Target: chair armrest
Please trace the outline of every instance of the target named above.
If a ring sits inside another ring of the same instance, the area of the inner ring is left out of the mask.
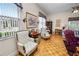
[[[17,45],[22,46],[24,46],[24,44],[18,42]]]
[[[77,45],[79,48],[79,42],[78,40]]]
[[[27,40],[34,42],[34,38],[30,38]]]
[[[79,37],[75,37],[76,40],[79,41]]]

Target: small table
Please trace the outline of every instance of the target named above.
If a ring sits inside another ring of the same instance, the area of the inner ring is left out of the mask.
[[[62,34],[62,29],[55,29],[55,34],[63,35]]]
[[[32,32],[31,34],[32,36],[30,37],[34,38],[34,42],[38,42],[37,41],[36,39],[39,37],[39,33],[37,32]]]

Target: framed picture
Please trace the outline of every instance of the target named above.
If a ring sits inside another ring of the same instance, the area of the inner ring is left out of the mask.
[[[26,12],[26,17],[27,23],[26,24],[28,28],[33,27],[37,27],[37,16],[34,15],[30,13]]]
[[[61,20],[60,19],[56,19],[56,27],[60,27],[61,23]]]

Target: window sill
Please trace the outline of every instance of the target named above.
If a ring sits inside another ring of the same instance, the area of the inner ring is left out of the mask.
[[[0,41],[7,40],[11,38],[15,38],[15,36],[12,36],[8,37],[4,37],[0,38]]]

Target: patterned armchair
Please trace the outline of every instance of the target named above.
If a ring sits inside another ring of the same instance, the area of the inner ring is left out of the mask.
[[[79,38],[75,37],[74,32],[71,30],[65,30],[64,32],[66,40],[65,42],[64,40],[67,50],[72,53],[72,54],[76,52],[76,46],[79,46],[78,42],[79,44]]]
[[[34,42],[34,39],[29,37],[28,34],[30,32],[26,31],[20,31],[22,32],[17,32],[17,34],[18,42],[17,40],[18,50],[21,54],[27,56],[25,55],[30,55],[37,47],[37,43]]]

